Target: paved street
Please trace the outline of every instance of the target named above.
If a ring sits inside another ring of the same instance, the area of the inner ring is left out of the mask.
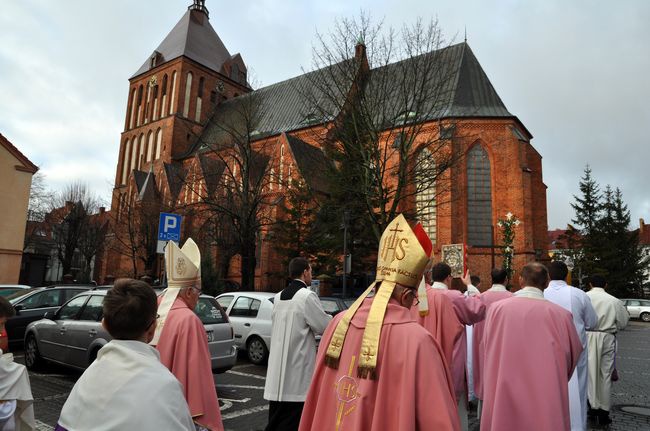
[[[650,416],[643,416],[625,411],[630,406],[642,406],[650,411],[650,324],[633,321],[627,329],[619,335],[619,352],[617,363],[621,380],[614,384],[612,418],[614,422],[608,429],[615,431],[635,431],[650,430]],[[241,354],[239,362],[231,371],[224,374],[214,375],[226,429],[239,431],[262,430],[266,424],[268,404],[262,397],[266,368],[250,364]],[[61,367],[52,366],[42,373],[30,373],[32,388],[35,399],[35,411],[40,431],[50,431],[58,418],[62,406],[79,374]],[[478,422],[474,418],[470,423],[472,429],[478,430]],[[22,361],[21,353],[16,353],[16,359]],[[592,430],[600,429],[593,426]]]

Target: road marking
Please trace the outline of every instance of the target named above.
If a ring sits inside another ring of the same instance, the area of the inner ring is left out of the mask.
[[[264,380],[265,380],[265,376],[256,375],[256,374],[245,373],[237,371],[230,370],[225,373],[241,376],[248,377]]]
[[[264,386],[243,385],[231,384],[219,384],[218,383],[217,388],[223,388],[244,389],[257,389],[264,390]]]
[[[36,431],[53,431],[54,429],[55,428],[42,422],[36,419],[35,421],[36,425]]]
[[[258,406],[247,409],[236,411],[222,415],[222,420],[227,420],[232,419],[243,416],[268,410],[270,405],[261,405],[263,406]]]

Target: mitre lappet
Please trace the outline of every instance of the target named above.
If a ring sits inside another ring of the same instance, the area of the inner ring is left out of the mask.
[[[325,358],[326,365],[337,370],[346,335],[352,319],[366,297],[377,287],[376,293],[370,309],[362,339],[359,363],[357,373],[360,378],[377,379],[377,358],[382,325],[387,306],[394,289],[397,284],[410,289],[418,289],[422,282],[424,271],[431,258],[433,245],[419,222],[412,228],[401,213],[387,226],[380,239],[377,262],[376,279],[345,313],[342,319],[338,322],[329,344]],[[420,313],[429,313],[425,302],[424,309],[420,308]]]
[[[182,288],[201,285],[201,257],[199,249],[195,242],[190,237],[181,248],[171,240],[165,248],[165,264],[167,280],[167,287],[162,300],[159,304],[158,311],[157,327],[153,338],[150,344],[156,346],[164,328],[167,316],[179,293]]]

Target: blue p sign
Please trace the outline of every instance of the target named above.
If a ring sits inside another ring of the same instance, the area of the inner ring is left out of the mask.
[[[180,241],[180,237],[182,216],[177,214],[165,213],[161,213],[160,215],[158,235],[158,240],[165,241],[171,240],[176,242]]]

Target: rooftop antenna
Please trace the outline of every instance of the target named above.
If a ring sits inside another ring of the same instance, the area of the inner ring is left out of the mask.
[[[466,26],[465,24],[464,38],[464,42],[467,43],[467,31]]]

